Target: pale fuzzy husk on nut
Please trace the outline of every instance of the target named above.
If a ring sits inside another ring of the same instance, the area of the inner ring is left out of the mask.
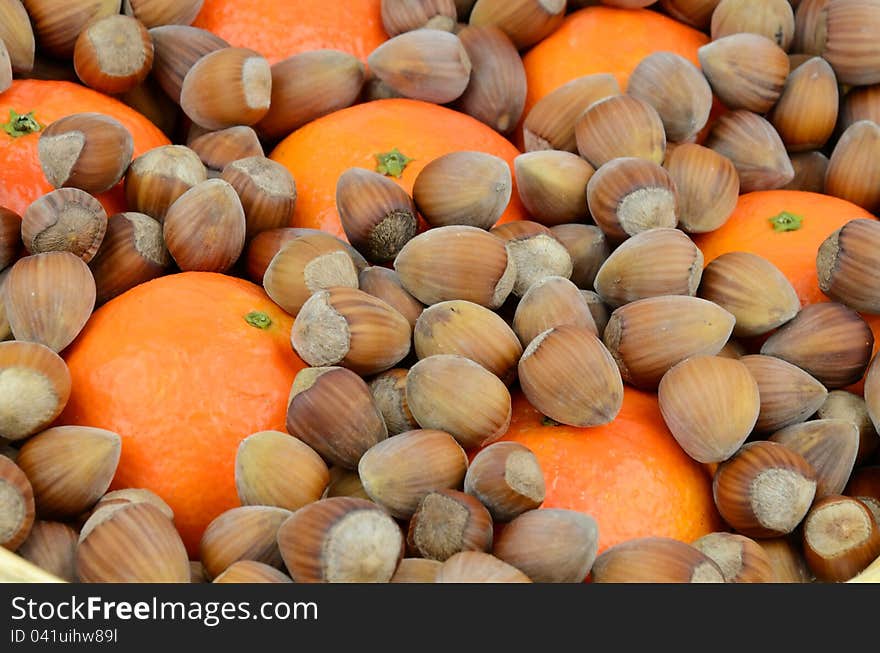
[[[594,220],[611,242],[618,243],[640,232],[659,227],[672,228],[677,226],[677,215],[678,197],[675,185],[667,170],[652,161],[635,157],[620,157],[609,161],[600,167],[587,183],[587,199],[590,212]]]
[[[71,392],[71,377],[65,361],[54,351],[39,343],[14,340],[0,343],[0,437],[11,441],[22,440],[48,427],[65,408]]]
[[[470,462],[464,481],[464,490],[478,498],[487,508],[495,521],[506,522],[511,520],[525,512],[539,507],[544,501],[546,492],[544,474],[535,455],[530,449],[519,443],[501,440],[480,450]]]
[[[318,290],[303,304],[295,319],[291,334],[292,347],[311,366],[342,366],[362,375],[376,374],[392,367],[401,361],[410,351],[412,329],[407,319],[387,303],[355,288],[333,287],[328,290]]]
[[[692,545],[714,560],[721,569],[727,583],[766,583],[775,582],[774,569],[769,555],[757,541],[739,534],[724,532],[714,532],[703,536],[694,541]]]
[[[407,532],[407,549],[409,553],[418,555],[423,558],[444,561],[456,553],[469,550],[489,552],[493,545],[493,522],[487,509],[475,497],[457,490],[446,489],[431,492],[424,496],[409,522]]]
[[[272,300],[290,314],[295,316],[313,293],[333,287],[358,288],[358,276],[353,261],[339,240],[328,234],[310,234],[296,237],[284,244],[270,260],[262,276],[263,288]]]
[[[371,262],[382,263],[392,261],[408,241],[416,235],[418,227],[415,206],[408,193],[386,176],[371,170],[354,167],[343,172],[337,180],[336,191],[336,205],[342,227],[349,242]]]
[[[736,454],[719,465],[713,477],[713,496],[719,512],[728,525],[742,534],[753,538],[776,537],[789,534],[800,524],[813,502],[817,485],[815,471],[801,455],[778,443],[758,440],[745,443]]]
[[[331,583],[350,582],[388,582],[392,577],[405,551],[404,536],[399,526],[385,510],[370,501],[348,497],[332,497],[310,504],[293,513],[282,525],[278,533],[278,545],[286,567],[296,583],[320,582]]]
[[[816,499],[842,493],[849,479],[855,464],[859,443],[859,434],[854,424],[846,420],[836,419],[815,419],[786,427],[775,432],[767,439],[781,444],[798,453],[815,469],[817,478]]]
[[[566,279],[570,277],[573,269],[573,263],[567,249],[553,234],[548,228],[536,222],[523,220],[503,224],[492,228],[491,233],[500,237],[505,241],[508,254],[515,262],[516,276],[512,290],[514,296],[521,297],[536,283],[548,276],[560,276]]]
[[[10,458],[0,455],[0,546],[12,551],[17,550],[22,543],[28,538],[34,523],[35,515],[35,505],[32,487],[25,473]]]

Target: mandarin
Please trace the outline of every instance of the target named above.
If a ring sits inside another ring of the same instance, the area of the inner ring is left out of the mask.
[[[374,49],[388,38],[381,21],[380,0],[346,0],[342,2],[329,2],[322,0],[206,0],[193,25],[213,32],[234,46],[250,48],[260,53],[273,63],[304,51],[320,49],[337,49],[349,52],[364,60]]]
[[[683,451],[667,428],[660,412],[656,395],[625,386],[623,405],[615,421],[603,426],[582,428],[560,425],[546,418],[532,406],[520,391],[513,392],[512,418],[509,430],[501,439],[518,442],[532,450],[537,458],[545,476],[546,496],[541,508],[560,508],[580,511],[595,517],[599,528],[599,553],[616,544],[636,537],[665,536],[687,542],[724,527],[713,503],[710,469],[694,461]]]
[[[162,497],[173,510],[175,523],[191,556],[196,556],[202,531],[217,515],[239,504],[234,481],[234,461],[239,442],[256,431],[285,429],[287,399],[296,373],[305,366],[289,345],[292,318],[273,303],[258,286],[243,280],[215,273],[188,272],[170,275],[142,284],[110,301],[95,312],[75,342],[63,353],[73,380],[72,396],[57,423],[95,426],[114,431],[122,437],[122,453],[112,488],[147,488]]]

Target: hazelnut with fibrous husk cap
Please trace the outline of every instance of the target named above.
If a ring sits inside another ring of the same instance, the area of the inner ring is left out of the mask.
[[[854,467],[859,444],[858,432],[854,424],[848,421],[839,419],[815,419],[783,428],[770,435],[768,440],[782,444],[801,455],[815,470],[817,479],[816,500],[829,496],[842,493]]]
[[[281,526],[278,532],[278,546],[288,571],[296,583],[321,582],[389,582],[404,554],[405,545],[403,533],[398,525],[386,511],[370,501],[347,497],[333,497],[314,502],[294,512]]]
[[[471,550],[488,552],[492,549],[493,539],[493,525],[491,517],[486,508],[475,498],[458,490],[446,489],[429,492],[424,496],[408,524],[407,537],[407,548],[409,552],[422,558],[444,561],[459,551]]]
[[[336,204],[341,224],[349,242],[372,263],[384,263],[392,261],[408,241],[414,237],[418,230],[416,207],[407,192],[386,176],[371,170],[354,167],[346,170],[338,179],[336,187]]]
[[[640,232],[656,228],[674,228],[677,224],[678,195],[675,184],[667,170],[657,163],[637,157],[614,158],[598,168],[587,184],[587,200],[590,214],[609,240],[618,243]]]
[[[804,556],[808,565],[818,580],[826,582],[841,582],[849,580],[861,572],[880,555],[880,529],[867,506],[857,499],[838,495],[830,495],[817,501],[804,519],[802,534]]]
[[[752,441],[744,444],[737,453],[719,465],[713,477],[713,492],[715,503],[723,519],[734,529],[744,535],[755,538],[776,537],[789,534],[800,524],[813,502],[817,486],[815,470],[801,455],[781,444],[767,441]]]
[[[326,290],[317,291],[303,304],[294,321],[291,336],[292,348],[311,366],[342,366],[362,375],[377,374],[394,366],[406,357],[410,350],[412,330],[406,318],[384,301],[355,288],[334,286]]]
[[[714,532],[703,536],[692,542],[693,546],[711,558],[720,567],[726,582],[733,583],[767,583],[774,582],[774,570],[769,556],[757,541],[736,533],[722,532]]]

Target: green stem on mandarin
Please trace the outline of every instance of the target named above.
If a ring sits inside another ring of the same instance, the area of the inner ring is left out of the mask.
[[[0,124],[0,128],[13,138],[16,138],[40,131],[45,126],[38,122],[34,116],[34,112],[32,111],[25,114],[18,114],[15,110],[10,109],[8,122]]]
[[[269,315],[263,312],[257,311],[252,311],[244,317],[245,321],[250,325],[256,328],[263,330],[267,329],[272,325],[272,321]]]
[[[773,227],[774,231],[780,232],[795,231],[801,228],[803,220],[803,217],[786,211],[784,211],[768,219]]]
[[[413,159],[400,152],[396,147],[388,152],[375,154],[377,161],[376,172],[388,176],[392,176],[397,178],[401,177],[406,167]]]

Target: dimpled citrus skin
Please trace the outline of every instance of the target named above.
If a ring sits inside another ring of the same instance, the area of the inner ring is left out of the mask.
[[[11,87],[0,95],[0,123],[7,123],[12,109],[19,114],[34,113],[34,118],[44,127],[58,119],[75,113],[88,112],[102,113],[116,119],[126,127],[133,137],[135,157],[150,149],[170,143],[168,139],[153,123],[136,111],[117,100],[78,84],[62,81],[30,80],[14,80]],[[32,202],[53,189],[44,176],[39,160],[37,145],[40,133],[36,132],[14,138],[0,128],[0,205],[21,215]],[[121,185],[97,196],[109,215],[127,210]]]
[[[264,56],[272,63],[304,51],[318,49],[339,49],[350,53],[364,60],[380,44],[388,38],[381,23],[380,0],[346,0],[339,2],[324,0],[206,0],[193,25],[213,32],[234,46],[251,48]]]
[[[163,277],[138,286],[98,308],[76,341],[64,353],[75,388],[58,423],[88,425],[112,430],[122,437],[122,454],[112,488],[149,488],[161,496],[174,510],[176,524],[192,557],[197,555],[199,538],[207,524],[220,513],[239,504],[234,483],[234,457],[240,441],[257,430],[285,430],[286,401],[296,373],[305,366],[288,343],[293,319],[270,301],[260,287],[243,280],[214,273],[186,272]],[[251,326],[244,318],[253,311],[264,312],[273,322],[266,330]]]
[[[502,439],[518,442],[534,451],[545,477],[546,497],[542,507],[578,510],[595,517],[599,528],[599,552],[626,540],[646,536],[666,536],[687,542],[724,527],[714,505],[709,470],[686,455],[668,430],[662,418],[655,395],[625,386],[623,406],[615,420],[606,426],[579,428],[545,422],[541,414],[531,406],[521,391],[513,394],[513,416],[509,430]]]
[[[523,55],[528,87],[524,118],[535,103],[553,90],[569,81],[588,74],[611,73],[616,76],[622,92],[626,91],[629,76],[642,59],[653,52],[667,51],[679,54],[698,66],[697,49],[709,41],[708,36],[673,19],[648,9],[624,9],[602,6],[593,6],[569,14],[558,29]]]
[[[409,193],[420,170],[435,158],[454,151],[482,151],[505,159],[510,166],[520,151],[506,139],[486,125],[462,113],[434,104],[408,99],[387,99],[356,105],[333,113],[313,121],[293,133],[277,145],[269,157],[287,167],[297,182],[297,200],[292,226],[322,229],[345,239],[336,208],[336,182],[340,175],[351,166],[376,170],[376,154],[389,152],[395,148],[411,159],[400,178],[390,177]],[[515,184],[509,205],[498,224],[526,218],[527,214],[519,199]]]

